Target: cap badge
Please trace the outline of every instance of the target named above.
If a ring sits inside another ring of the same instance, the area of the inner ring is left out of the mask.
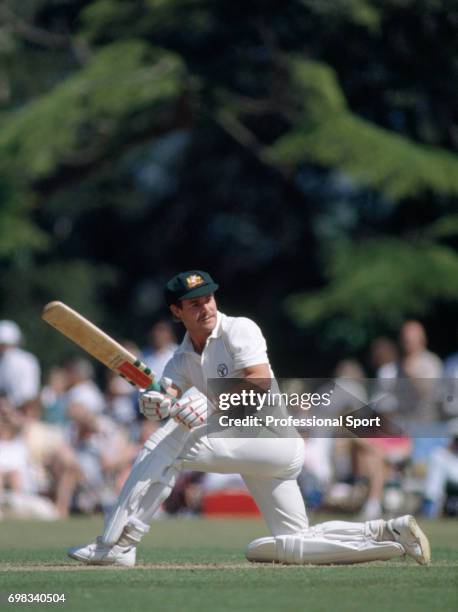
[[[191,289],[198,286],[202,285],[205,282],[201,275],[193,274],[195,275],[191,275],[186,278],[186,283],[188,288]]]

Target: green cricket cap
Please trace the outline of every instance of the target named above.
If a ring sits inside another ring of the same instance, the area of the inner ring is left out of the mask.
[[[219,287],[212,278],[209,273],[199,270],[190,270],[192,271],[182,272],[177,274],[167,282],[165,289],[165,297],[168,304],[173,304],[183,299],[190,299],[207,295],[215,292]]]

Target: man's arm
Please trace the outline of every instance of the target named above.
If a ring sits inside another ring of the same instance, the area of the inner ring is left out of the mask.
[[[243,369],[243,379],[256,379],[260,380],[265,379],[271,379],[270,368],[268,362],[263,364],[255,365],[247,367]]]
[[[170,416],[179,422],[191,429],[194,427],[205,424],[207,416],[207,398],[201,393],[195,393],[178,400],[170,409]],[[242,370],[242,376],[237,381],[237,389],[242,390],[253,389],[257,391],[265,392],[270,389],[272,380],[270,368],[268,363],[248,366]],[[179,388],[174,385],[177,392],[181,394]]]

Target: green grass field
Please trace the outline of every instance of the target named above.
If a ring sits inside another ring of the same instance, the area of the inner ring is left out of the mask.
[[[47,523],[3,521],[0,525],[0,590],[3,605],[8,593],[66,593],[66,604],[5,604],[11,608],[32,609],[50,607],[91,612],[101,610],[115,611],[119,610],[216,611],[242,610],[263,612],[274,610],[319,612],[342,611],[401,612],[439,610],[456,612],[458,605],[458,521],[428,522],[424,526],[432,542],[433,560],[431,567],[421,567],[411,561],[399,560],[392,562],[348,566],[320,567],[292,567],[250,564],[244,560],[244,548],[251,539],[266,534],[263,522],[254,520],[166,520],[156,522],[139,551],[137,568],[131,569],[117,569],[80,566],[65,556],[66,547],[91,540],[101,527],[101,519],[73,519],[65,522]]]

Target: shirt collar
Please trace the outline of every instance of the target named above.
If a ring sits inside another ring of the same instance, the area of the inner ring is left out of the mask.
[[[217,321],[215,326],[212,332],[209,337],[212,338],[216,338],[220,336],[222,332],[222,320],[223,316],[221,312],[217,311]]]

